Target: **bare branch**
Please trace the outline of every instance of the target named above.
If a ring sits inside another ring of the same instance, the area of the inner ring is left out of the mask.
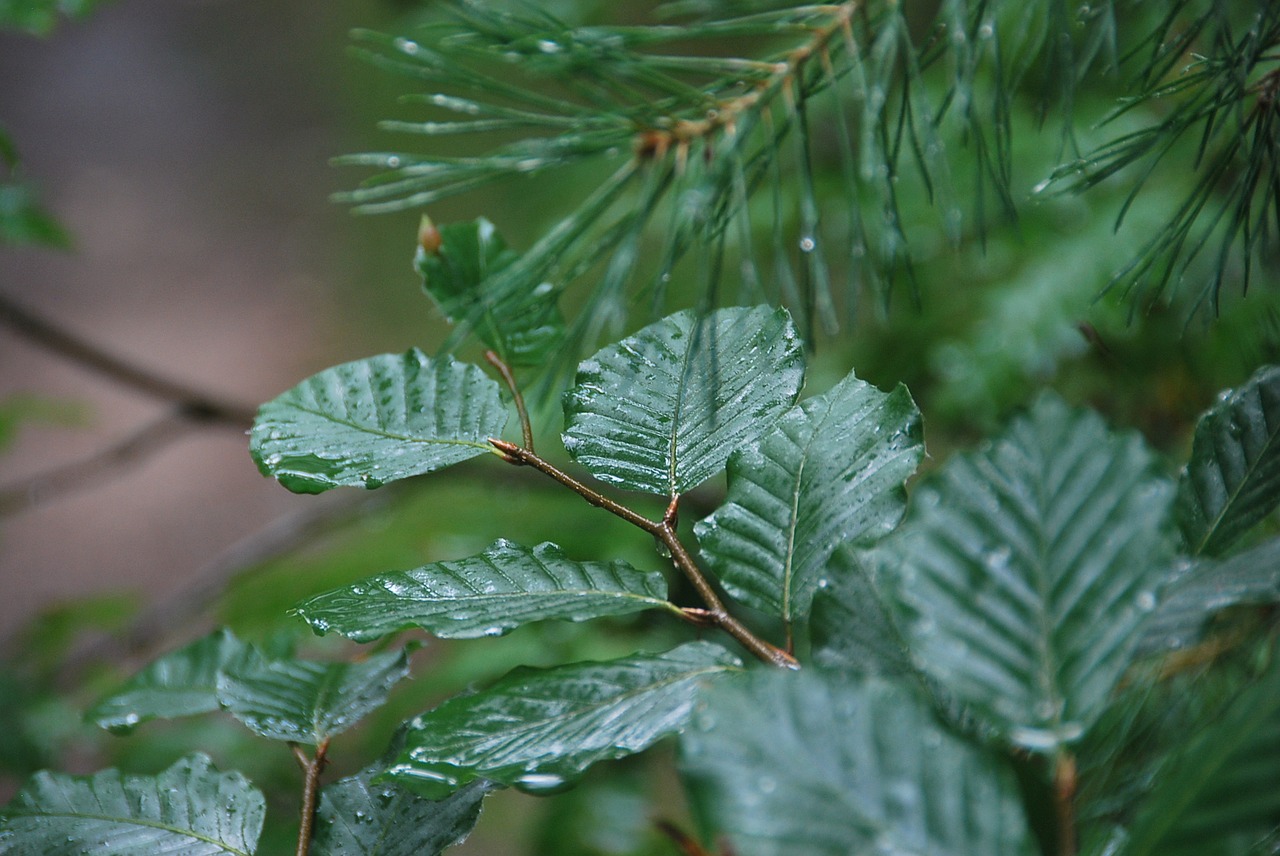
[[[16,515],[51,500],[77,491],[109,479],[128,467],[136,464],[192,430],[194,426],[182,411],[174,411],[145,425],[123,440],[97,452],[86,458],[30,477],[0,488],[0,518]]]
[[[23,336],[29,341],[72,362],[149,396],[175,404],[184,418],[197,422],[227,423],[243,430],[252,424],[256,408],[225,400],[194,387],[171,380],[113,355],[19,305],[0,293],[0,324]]]

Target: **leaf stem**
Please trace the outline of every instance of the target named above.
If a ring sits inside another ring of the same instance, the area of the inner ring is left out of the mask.
[[[675,527],[677,500],[673,499],[661,521],[653,521],[588,487],[557,468],[528,449],[507,441],[491,438],[490,442],[510,464],[530,466],[572,490],[590,504],[608,511],[656,538],[669,551],[673,563],[687,578],[707,607],[699,616],[724,630],[760,660],[779,667],[796,669],[800,666],[791,654],[758,637],[730,614],[679,538]]]
[[[296,856],[308,856],[310,846],[314,831],[315,814],[318,800],[319,782],[320,776],[327,763],[327,753],[329,741],[326,737],[316,747],[314,757],[309,757],[299,745],[291,742],[290,747],[300,767],[304,773],[304,785],[301,810],[301,817]]]
[[[533,453],[534,447],[533,434],[529,417],[522,394],[517,384],[511,368],[494,350],[487,350],[484,354],[485,358],[499,373],[512,395],[521,426],[524,448]]]
[[[1057,756],[1054,774],[1054,800],[1058,825],[1057,856],[1076,856],[1078,851],[1077,824],[1075,809],[1075,798],[1078,785],[1078,770],[1074,755],[1064,751]]]

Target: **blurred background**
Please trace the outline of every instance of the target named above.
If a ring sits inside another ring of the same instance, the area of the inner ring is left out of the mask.
[[[335,155],[390,147],[376,120],[411,115],[395,98],[415,86],[350,58],[345,49],[351,27],[400,32],[431,13],[432,4],[366,0],[116,0],[44,37],[0,29],[0,123],[21,156],[21,176],[70,236],[67,249],[0,244],[0,296],[115,357],[243,408],[253,408],[315,372],[345,360],[439,343],[445,330],[411,266],[418,214],[357,218],[327,200],[361,178],[327,164]],[[0,326],[0,801],[7,800],[28,773],[46,765],[78,773],[110,765],[156,771],[193,747],[211,752],[222,768],[239,768],[272,793],[274,826],[263,852],[291,839],[297,772],[221,720],[152,725],[146,739],[105,737],[80,724],[80,711],[124,673],[223,622],[252,639],[283,639],[331,653],[345,649],[307,638],[285,611],[300,598],[362,575],[475,553],[500,535],[530,544],[554,538],[571,553],[655,564],[651,548],[608,519],[580,517],[577,499],[482,464],[462,466],[428,483],[357,495],[294,496],[257,474],[241,427],[210,423],[171,435],[132,461],[63,492],[46,475],[89,459],[165,416],[171,406],[42,348],[9,326]],[[1096,296],[1140,235],[1186,195],[1177,176],[1148,188],[1117,235],[1113,219],[1128,186],[1103,187],[1087,196],[1032,200],[1031,190],[1056,165],[1058,126],[1019,104],[1015,181],[1025,205],[1020,221],[968,229],[956,248],[922,225],[917,246],[920,306],[900,299],[819,345],[809,386],[818,390],[850,369],[883,387],[905,381],[922,407],[933,463],[979,438],[1045,384],[1104,411],[1114,424],[1141,430],[1175,467],[1184,456],[1192,420],[1218,393],[1280,355],[1276,291],[1262,275],[1247,300],[1230,288],[1216,320],[1174,300],[1145,307]],[[670,853],[650,823],[647,793],[670,793],[669,761],[659,753],[629,762],[629,772],[546,801],[500,794],[462,853]],[[637,620],[608,631],[534,626],[507,637],[424,651],[414,684],[349,743],[333,774],[350,772],[381,752],[395,723],[472,681],[512,666],[628,652],[656,631]],[[489,216],[517,249],[528,245],[559,211],[525,187],[515,197],[502,187],[432,208],[437,222]],[[571,16],[644,16],[650,4],[552,3]],[[1082,97],[1081,116],[1100,116],[1111,103],[1105,85]],[[927,208],[922,190],[903,186],[908,219]],[[571,181],[546,191],[555,205],[583,190]],[[512,823],[544,830],[513,846]],[[1079,128],[1085,147],[1097,132],[1086,117]],[[699,501],[714,508],[715,485]]]

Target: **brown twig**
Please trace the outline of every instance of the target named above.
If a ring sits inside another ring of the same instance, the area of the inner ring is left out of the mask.
[[[673,842],[680,851],[687,856],[712,856],[709,852],[695,839],[672,822],[664,819],[653,821],[656,828]]]
[[[0,294],[0,324],[21,335],[33,343],[86,368],[154,398],[173,403],[185,418],[197,422],[226,423],[241,428],[252,425],[256,408],[225,400],[193,387],[165,378],[107,352],[19,305],[6,296]]]
[[[521,426],[524,448],[534,452],[534,439],[530,419],[521,393],[511,368],[494,350],[487,350],[484,355],[486,360],[498,371],[512,395]]]
[[[1075,798],[1078,786],[1078,769],[1074,756],[1064,751],[1057,757],[1054,773],[1054,800],[1058,826],[1057,845],[1057,856],[1076,856],[1078,848],[1077,824],[1075,810]]]
[[[327,764],[327,753],[329,742],[327,738],[318,743],[313,757],[308,757],[304,750],[296,743],[289,743],[290,747],[304,775],[304,784],[301,811],[300,827],[296,852],[297,856],[308,856],[310,846],[314,831],[315,813],[318,800],[320,775]]]
[[[637,134],[634,143],[634,150],[639,160],[660,160],[674,150],[678,169],[682,169],[688,158],[690,145],[696,141],[708,142],[719,132],[733,134],[741,116],[759,108],[780,94],[788,98],[794,83],[810,59],[823,54],[836,36],[843,35],[847,43],[852,43],[851,22],[854,16],[865,4],[859,0],[847,0],[828,7],[829,23],[813,29],[812,37],[789,53],[784,60],[767,64],[770,73],[747,92],[722,102],[700,119],[668,118],[661,127],[647,129]]]
[[[708,608],[701,615],[729,634],[758,658],[775,666],[792,669],[798,668],[798,662],[791,654],[758,637],[730,614],[679,538],[675,527],[677,502],[674,497],[661,521],[653,521],[582,484],[529,450],[507,441],[492,438],[488,441],[512,464],[530,466],[572,490],[589,503],[607,511],[655,537],[669,552],[674,565],[685,576]]]

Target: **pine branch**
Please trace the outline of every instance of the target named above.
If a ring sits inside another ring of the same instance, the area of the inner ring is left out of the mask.
[[[1272,261],[1280,238],[1280,69],[1275,68],[1280,40],[1280,9],[1265,3],[1242,22],[1224,2],[1211,2],[1200,12],[1190,0],[1176,3],[1141,47],[1150,50],[1135,79],[1140,90],[1111,115],[1110,123],[1147,113],[1156,120],[1117,137],[1082,158],[1058,169],[1051,179],[1059,188],[1081,192],[1113,180],[1130,180],[1133,184],[1115,225],[1120,228],[1136,196],[1168,170],[1194,168],[1196,176],[1190,192],[1159,231],[1143,242],[1133,261],[1115,274],[1110,286],[1148,302],[1165,298],[1188,278],[1203,282],[1191,296],[1193,309],[1207,305],[1216,316],[1224,283],[1235,278],[1247,290],[1255,263]],[[1135,50],[1130,59],[1144,59],[1142,50]],[[1176,68],[1192,56],[1185,70]]]
[[[1121,47],[1114,0],[1069,9],[1055,0],[944,0],[930,28],[908,20],[903,4],[874,0],[821,4],[703,0],[667,4],[658,11],[668,23],[650,26],[570,26],[532,7],[498,11],[474,0],[451,3],[452,20],[431,43],[370,33],[357,33],[358,52],[381,67],[410,75],[430,88],[406,101],[435,114],[420,122],[396,120],[382,127],[419,136],[474,135],[478,141],[500,132],[508,141],[480,154],[454,157],[388,152],[343,157],[336,163],[383,169],[338,199],[369,213],[419,207],[499,181],[597,162],[611,163],[614,174],[534,245],[518,268],[505,270],[484,290],[494,299],[550,281],[562,293],[582,282],[587,294],[564,353],[551,362],[553,378],[604,337],[614,335],[639,304],[661,314],[672,278],[686,273],[681,261],[694,252],[700,305],[736,299],[783,300],[811,338],[818,327],[835,331],[868,294],[886,302],[898,281],[914,282],[912,257],[899,180],[909,167],[937,210],[940,230],[953,242],[963,239],[966,198],[979,236],[988,217],[1016,217],[1012,128],[1015,99],[1030,91],[1042,110],[1062,112],[1062,148],[1075,151],[1072,113],[1084,75],[1116,70]],[[972,192],[957,187],[949,151],[959,142],[977,164]],[[716,56],[697,52],[698,40],[715,40]],[[741,285],[721,294],[720,277]],[[1173,33],[1175,18],[1154,22]],[[455,346],[472,322],[464,318]],[[1152,62],[1169,61],[1160,49]]]

